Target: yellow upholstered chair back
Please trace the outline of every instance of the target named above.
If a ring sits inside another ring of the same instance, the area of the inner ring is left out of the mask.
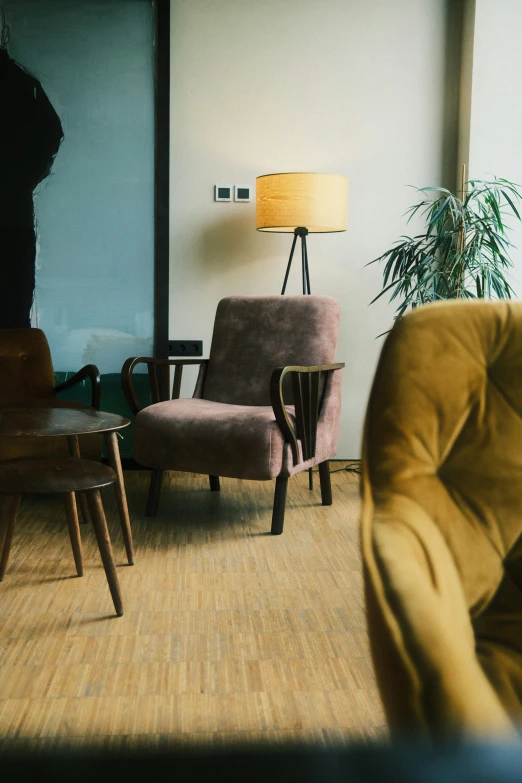
[[[483,734],[513,731],[513,724],[522,720],[522,366],[522,303],[460,302],[434,304],[416,310],[396,324],[383,347],[368,405],[363,450],[363,505],[362,532],[370,638],[379,685],[392,728],[418,731],[429,736],[445,733]]]

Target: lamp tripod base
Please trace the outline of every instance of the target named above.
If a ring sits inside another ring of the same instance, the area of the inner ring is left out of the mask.
[[[299,236],[301,239],[302,273],[302,277],[303,295],[311,294],[308,260],[306,238],[308,234],[308,229],[304,227],[297,227],[294,231],[294,236],[281,294],[284,296],[297,240]]]

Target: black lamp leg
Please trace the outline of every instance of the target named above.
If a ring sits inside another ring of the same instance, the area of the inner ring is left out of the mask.
[[[281,295],[285,294],[286,287],[288,279],[292,261],[296,243],[297,239],[297,234],[294,234],[294,237],[287,267],[283,285]]]
[[[302,279],[303,295],[307,294],[306,269],[306,240],[304,236],[301,236],[302,265]]]
[[[288,262],[281,294],[284,296],[293,258],[298,235],[301,239],[302,265],[302,272],[303,294],[311,294],[307,250],[306,237],[309,231],[304,227],[297,227],[294,231],[294,237]]]
[[[304,252],[304,263],[306,278],[307,292],[310,296],[311,292],[309,272],[308,257],[307,250],[306,235],[302,235],[302,241]]]

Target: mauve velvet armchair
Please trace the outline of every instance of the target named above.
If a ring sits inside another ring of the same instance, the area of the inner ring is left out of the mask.
[[[269,296],[265,297],[229,297],[218,303],[209,360],[157,359],[145,357],[127,359],[122,371],[123,388],[132,410],[136,413],[134,451],[136,462],[152,469],[146,514],[156,516],[164,469],[209,474],[211,490],[220,490],[219,476],[255,480],[276,480],[271,532],[279,535],[283,530],[288,478],[319,464],[322,505],[330,505],[332,501],[328,460],[336,454],[340,417],[342,364],[335,364],[339,319],[339,305],[333,298],[324,296]],[[147,363],[153,404],[141,410],[132,385],[132,371],[138,363]],[[201,364],[193,398],[179,399],[182,368],[188,364]],[[169,389],[169,366],[176,366],[171,400]]]

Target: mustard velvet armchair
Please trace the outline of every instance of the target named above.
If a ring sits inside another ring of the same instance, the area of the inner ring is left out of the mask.
[[[362,538],[369,634],[378,682],[392,732],[414,732],[426,737],[498,735],[518,736],[522,717],[522,303],[458,301],[426,305],[403,318],[394,326],[383,347],[368,405],[363,448],[363,493]]]
[[[122,383],[129,405],[135,414],[134,453],[136,462],[153,469],[146,512],[151,517],[156,515],[164,470],[174,470],[209,474],[211,490],[220,490],[219,476],[256,480],[276,480],[271,533],[282,534],[288,481],[292,475],[319,465],[322,505],[331,505],[332,497],[328,461],[336,453],[340,421],[342,364],[335,363],[339,321],[339,304],[327,296],[227,297],[218,303],[209,360],[129,358],[122,369]],[[133,388],[132,371],[140,363],[147,364],[151,385],[153,404],[142,410]],[[185,364],[201,364],[193,398],[180,398],[181,372]],[[169,366],[175,367],[172,396],[170,400]]]

